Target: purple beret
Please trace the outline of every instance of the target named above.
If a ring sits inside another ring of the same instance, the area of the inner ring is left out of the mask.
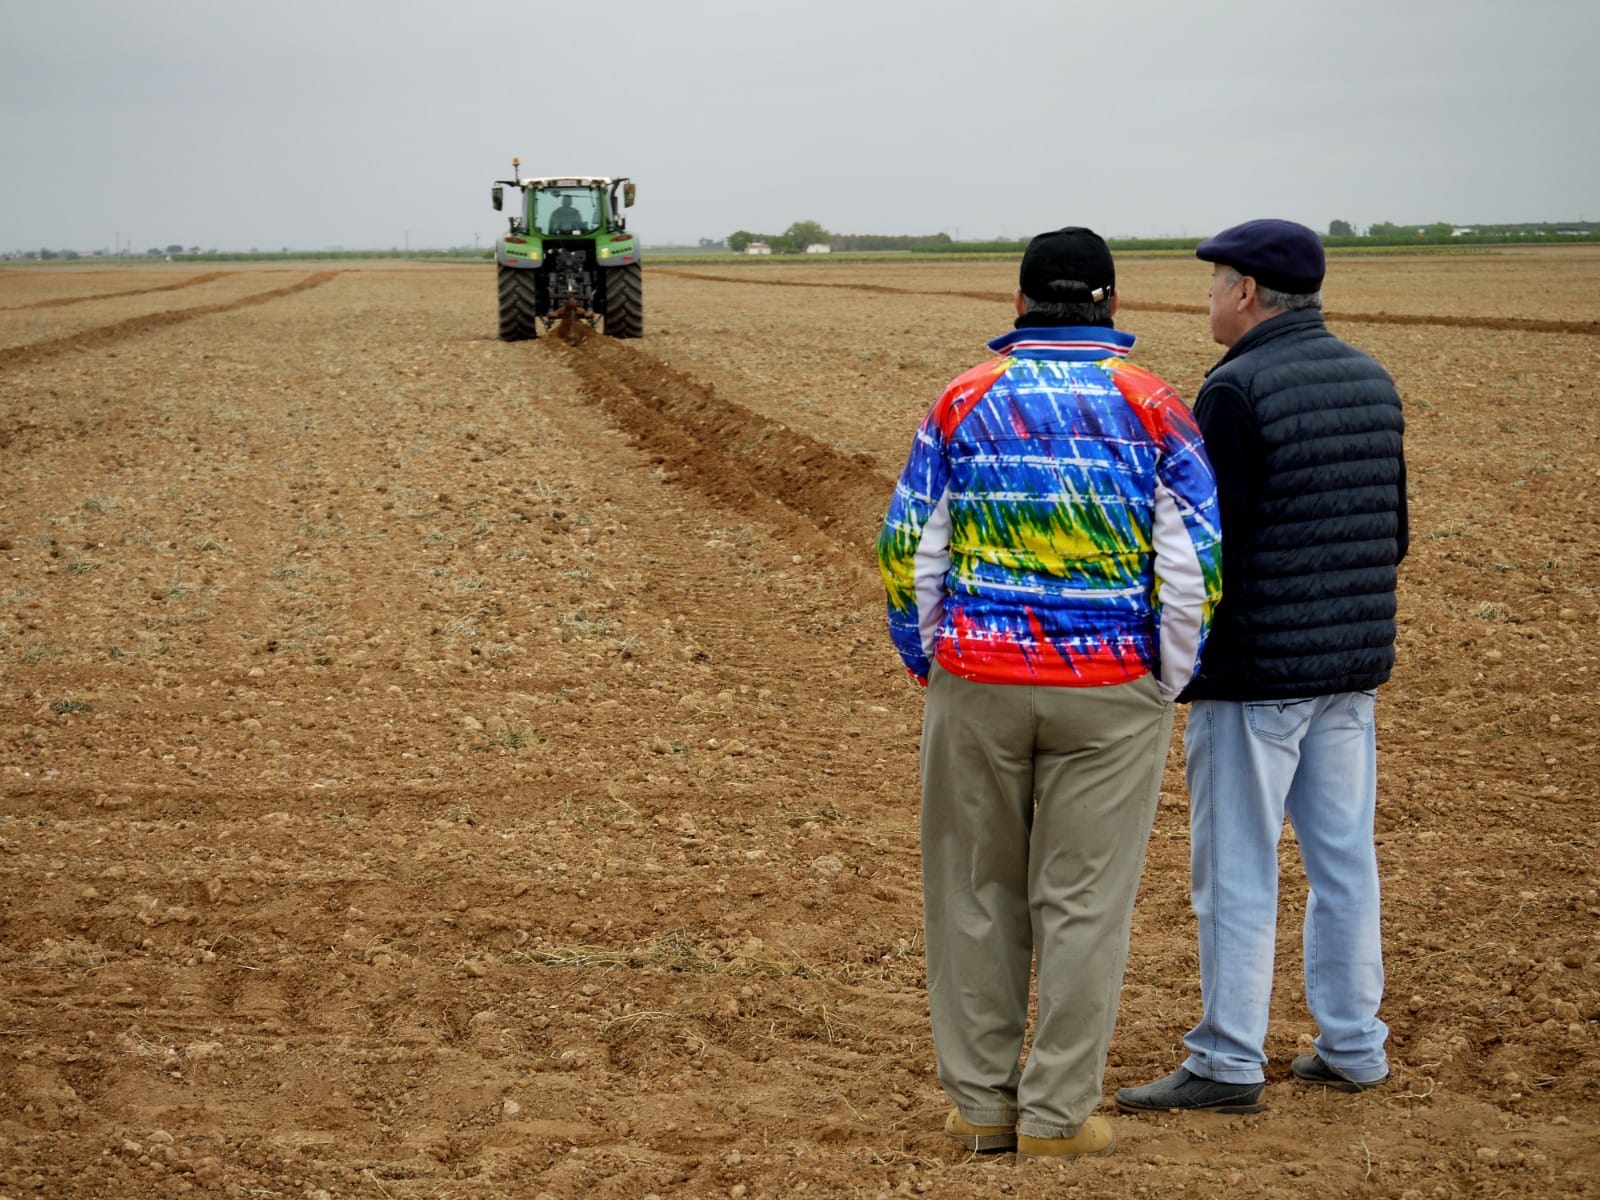
[[[1195,254],[1201,260],[1225,265],[1257,280],[1258,285],[1289,294],[1308,294],[1320,290],[1326,269],[1324,249],[1319,237],[1312,229],[1291,221],[1276,219],[1257,219],[1233,226],[1200,243]]]

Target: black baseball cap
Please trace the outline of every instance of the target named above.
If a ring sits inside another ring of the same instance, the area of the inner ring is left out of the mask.
[[[1025,295],[1038,302],[1092,302],[1105,299],[1115,291],[1115,267],[1109,247],[1099,235],[1086,227],[1066,227],[1035,236],[1026,247],[1021,261],[1019,285]]]

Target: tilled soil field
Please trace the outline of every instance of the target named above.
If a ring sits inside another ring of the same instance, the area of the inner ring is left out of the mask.
[[[0,1196],[385,1198],[1336,1195],[1415,1198],[1600,1195],[1600,859],[1593,694],[1600,671],[1600,253],[1574,250],[1333,261],[1329,323],[1392,369],[1408,405],[1413,550],[1402,570],[1400,667],[1380,698],[1380,814],[1394,1075],[1384,1088],[1350,1097],[1292,1081],[1287,1064],[1313,1033],[1298,980],[1304,888],[1289,834],[1266,1112],[1253,1116],[1115,1117],[1115,1156],[1018,1172],[1010,1156],[970,1156],[945,1139],[922,985],[916,759],[921,700],[889,648],[870,546],[915,425],[942,386],[1009,326],[1010,264],[646,266],[646,338],[498,343],[489,266],[73,267],[0,269]],[[1180,752],[1174,743],[1141,896],[1106,1092],[1171,1070],[1199,1004]],[[1191,397],[1218,351],[1206,335],[1204,263],[1126,259],[1119,280],[1137,357]]]

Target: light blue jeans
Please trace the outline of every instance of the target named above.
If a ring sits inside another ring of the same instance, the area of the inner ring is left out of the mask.
[[[1238,702],[1207,700],[1193,702],[1184,736],[1191,809],[1192,903],[1197,917],[1203,1018],[1183,1039],[1190,1055],[1184,1066],[1195,1075],[1228,1083],[1263,1081],[1278,909],[1278,847],[1286,815],[1295,831],[1310,890],[1304,925],[1305,986],[1308,1005],[1320,1029],[1314,1048],[1327,1064],[1355,1082],[1372,1082],[1387,1075],[1386,1025],[1376,1016],[1383,992],[1379,884],[1374,839],[1376,760],[1373,693],[1353,692],[1289,701]]]

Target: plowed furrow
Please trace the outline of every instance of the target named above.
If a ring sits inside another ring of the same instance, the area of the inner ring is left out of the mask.
[[[1333,323],[1429,326],[1514,332],[1600,336],[1600,321],[1569,321],[1508,317],[1486,317],[1378,312],[1363,313],[1328,310],[1325,315]],[[655,267],[653,273],[703,281],[790,288],[829,288],[861,292],[970,298],[989,303],[1007,303],[1012,299],[1009,293],[950,290],[924,290],[868,284],[746,278]],[[1131,311],[1200,315],[1208,314],[1207,306],[1124,300],[1120,308]]]
[[[58,338],[0,349],[0,370],[32,365],[68,353],[96,350],[136,336],[198,318],[237,310],[295,294],[324,284],[340,273],[336,272],[318,272],[292,285],[254,294],[229,302],[151,313]]]
[[[771,523],[801,544],[816,546],[819,534],[837,548],[870,546],[893,484],[860,456],[853,456],[718,396],[713,386],[684,375],[632,347],[593,335],[570,349],[572,364],[586,393],[624,430],[635,437],[665,471],[721,503]]]
[[[238,273],[231,271],[220,271],[200,274],[177,282],[156,286],[120,291],[95,293],[79,296],[50,298],[25,304],[0,307],[0,312],[58,307],[103,300],[111,300],[182,289],[214,281]]]

